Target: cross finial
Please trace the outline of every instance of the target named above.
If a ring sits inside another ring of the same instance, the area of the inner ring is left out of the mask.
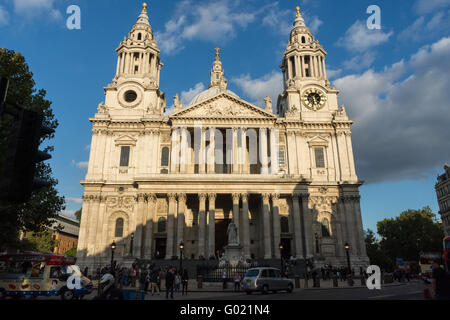
[[[298,5],[296,8],[296,17],[300,17],[301,16],[300,12],[300,8]]]
[[[144,2],[142,6],[143,7],[142,12],[143,13],[147,13],[147,3]]]
[[[220,48],[218,47],[215,48],[216,52],[216,61],[220,60],[219,59],[219,57],[220,53],[219,55]]]

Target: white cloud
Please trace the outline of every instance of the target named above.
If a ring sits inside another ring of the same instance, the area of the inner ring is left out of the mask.
[[[337,69],[327,68],[326,72],[327,74],[328,79],[333,79],[337,77],[341,74],[343,70],[341,69]]]
[[[82,169],[88,169],[89,163],[90,162],[79,162],[77,163],[76,164],[77,168]]]
[[[9,14],[7,10],[2,6],[0,6],[0,25],[5,25],[9,23]]]
[[[60,215],[70,218],[74,220],[78,220],[77,219],[75,215],[75,212],[77,211],[74,210],[64,210],[60,212]]]
[[[54,7],[55,0],[13,0],[14,12],[18,15],[29,17],[33,17],[39,15],[44,14],[54,20],[58,20],[62,19],[62,13]]]
[[[420,41],[436,35],[442,32],[447,32],[450,28],[450,10],[443,10],[432,15],[429,19],[425,16],[422,16],[418,18],[409,26],[399,34],[398,38],[405,41]]]
[[[160,47],[168,54],[172,54],[181,51],[184,47],[185,41],[200,40],[212,42],[216,45],[227,41],[235,37],[238,28],[246,29],[247,25],[255,20],[256,13],[248,13],[240,10],[236,2],[228,1],[215,1],[207,3],[200,3],[189,0],[184,0],[178,4],[173,18],[165,24],[165,30],[156,35]]]
[[[281,72],[272,71],[272,72],[261,77],[253,80],[249,74],[239,76],[241,77],[231,79],[231,81],[237,85],[243,92],[247,96],[256,104],[260,106],[264,106],[264,98],[269,95],[272,99],[275,108],[278,96],[283,90],[283,77]]]
[[[351,70],[359,71],[370,67],[375,60],[376,56],[374,51],[371,51],[355,56],[349,60],[344,61],[343,65],[346,69]]]
[[[357,20],[346,32],[344,36],[339,39],[337,44],[345,48],[350,51],[364,52],[381,44],[388,41],[389,39],[394,33],[393,31],[386,33],[381,30],[369,30],[364,22]]]
[[[320,26],[323,24],[323,21],[318,18],[317,16],[312,16],[310,23],[308,19],[305,20],[306,23],[309,27],[312,34],[317,34]]]
[[[401,61],[379,72],[369,70],[361,74],[350,75],[334,81],[335,86],[341,90],[340,99],[346,106],[350,117],[356,121],[353,130],[354,149],[360,178],[369,182],[375,182],[425,178],[450,159],[449,125],[450,121],[449,103],[450,99],[450,44],[450,38],[443,38],[439,41],[421,49],[406,62]]]
[[[78,204],[82,204],[83,202],[83,200],[79,198],[74,198],[68,197],[70,198],[65,198],[65,199],[67,203]]]
[[[184,105],[188,105],[196,95],[197,95],[205,90],[205,87],[203,83],[197,83],[195,86],[187,91],[182,91],[181,96],[180,98]]]
[[[446,7],[450,6],[450,0],[417,0],[414,5],[414,10],[419,14],[426,14],[434,11],[438,9],[446,8]]]

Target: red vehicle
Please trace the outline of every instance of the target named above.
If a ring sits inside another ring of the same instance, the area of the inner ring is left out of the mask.
[[[444,253],[444,261],[448,272],[449,270],[450,272],[450,237],[445,237],[443,241]]]

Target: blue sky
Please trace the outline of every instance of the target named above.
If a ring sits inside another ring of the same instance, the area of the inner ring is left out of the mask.
[[[165,66],[161,73],[161,89],[167,94],[169,107],[176,92],[186,102],[207,86],[216,46],[222,47],[221,57],[230,89],[245,99],[262,106],[262,99],[269,94],[275,102],[282,85],[279,67],[295,15],[295,6],[300,5],[307,24],[328,53],[326,62],[329,77],[335,87],[341,90],[340,103],[345,105],[349,116],[356,121],[353,130],[353,137],[358,176],[367,183],[361,189],[364,227],[376,230],[376,222],[397,215],[404,210],[429,206],[437,213],[438,209],[434,188],[436,178],[450,158],[450,108],[450,0],[404,0],[392,1],[332,0],[274,1],[265,0],[177,1],[149,1],[149,14]],[[116,71],[116,56],[115,49],[134,24],[141,9],[141,1],[129,0],[0,0],[0,46],[23,53],[35,75],[37,87],[46,89],[60,126],[52,143],[56,147],[51,162],[55,177],[59,180],[58,191],[67,198],[67,215],[80,208],[83,190],[79,182],[85,177],[91,137],[91,126],[88,119],[96,113],[98,103],[103,100],[103,87],[110,83]],[[81,30],[66,29],[67,7],[73,3],[81,8]],[[376,4],[381,8],[381,30],[369,30],[366,26],[368,6]]]

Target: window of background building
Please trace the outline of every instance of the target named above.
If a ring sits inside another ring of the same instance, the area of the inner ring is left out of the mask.
[[[167,167],[169,164],[169,149],[168,147],[164,147],[162,150],[161,157],[161,166],[163,167]]]
[[[322,236],[325,237],[329,237],[331,236],[330,231],[329,220],[325,218],[322,221]]]
[[[115,233],[115,237],[118,238],[122,237],[123,235],[124,220],[121,218],[120,218],[116,220]]]
[[[315,148],[314,150],[315,154],[315,158],[316,168],[325,168],[325,163],[324,148]]]
[[[157,227],[158,233],[162,233],[166,232],[166,219],[162,217],[160,218],[159,218]]]

